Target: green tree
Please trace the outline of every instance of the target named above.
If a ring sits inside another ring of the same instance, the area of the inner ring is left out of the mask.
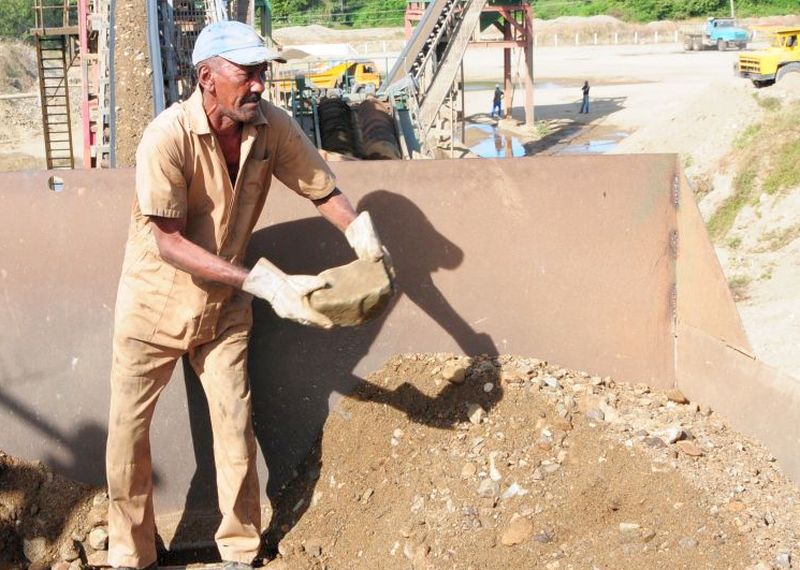
[[[27,37],[29,29],[34,26],[33,9],[31,0],[0,0],[0,36],[21,38],[19,37]]]
[[[273,13],[272,11],[273,20],[277,23],[284,24],[292,24],[305,23],[305,15],[308,10],[319,3],[311,0],[272,0]]]

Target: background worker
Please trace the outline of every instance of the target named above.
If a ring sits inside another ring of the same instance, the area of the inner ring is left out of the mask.
[[[590,87],[587,80],[585,81],[581,89],[582,91],[582,101],[581,108],[579,114],[589,114],[589,95]]]
[[[113,344],[110,414],[106,462],[109,493],[109,564],[118,568],[155,567],[156,559],[153,490],[149,430],[157,399],[169,380],[177,360],[186,354],[207,395],[213,436],[219,507],[222,517],[215,539],[226,570],[247,570],[260,549],[262,522],[247,367],[247,347],[252,321],[251,296],[267,300],[279,316],[318,327],[332,326],[328,318],[310,308],[306,295],[326,284],[316,276],[286,275],[263,257],[250,272],[239,265],[265,201],[273,174],[294,191],[312,201],[322,215],[342,231],[360,259],[378,260],[383,250],[367,212],[357,216],[349,201],[337,188],[332,172],[291,117],[262,99],[265,68],[278,57],[248,25],[225,20],[202,29],[192,53],[198,80],[198,90],[186,101],[163,112],[146,128],[137,151],[136,196],[117,298]]]
[[[493,104],[492,108],[491,117],[495,118],[495,113],[499,119],[502,115],[501,103],[504,92],[501,89],[499,84],[496,84],[493,96]]]

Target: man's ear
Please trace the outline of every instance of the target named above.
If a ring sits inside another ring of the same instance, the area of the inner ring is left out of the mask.
[[[214,92],[215,82],[213,73],[211,67],[208,63],[204,62],[197,67],[197,73],[198,83],[204,91]]]

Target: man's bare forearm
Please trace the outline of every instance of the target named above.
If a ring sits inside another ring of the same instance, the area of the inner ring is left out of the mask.
[[[352,221],[356,218],[357,214],[347,197],[336,188],[329,196],[322,199],[312,201],[321,215],[326,218],[329,222],[342,231],[346,229]]]
[[[246,269],[235,265],[208,251],[187,239],[182,234],[185,224],[184,220],[151,217],[154,226],[153,231],[161,257],[169,264],[194,276],[202,279],[241,288],[248,273]]]
[[[205,280],[217,282],[241,288],[248,274],[247,270],[231,263],[208,251],[179,235],[177,240],[171,237],[170,241],[176,242],[161,251],[162,258],[172,265],[195,276]]]

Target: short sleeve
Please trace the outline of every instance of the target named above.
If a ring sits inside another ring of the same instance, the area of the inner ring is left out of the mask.
[[[176,138],[161,126],[151,125],[144,132],[136,153],[136,191],[140,210],[143,215],[171,218],[182,218],[187,216],[187,182],[183,173],[183,165],[184,159]]]
[[[284,184],[300,195],[310,199],[315,200],[327,197],[336,187],[335,176],[328,165],[296,122],[280,110],[270,116],[270,122],[280,133],[277,145],[274,166],[274,176]]]

